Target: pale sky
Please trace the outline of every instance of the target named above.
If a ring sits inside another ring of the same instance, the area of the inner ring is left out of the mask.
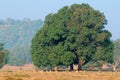
[[[120,21],[120,0],[0,0],[0,19],[5,19],[9,17],[9,18],[18,19],[22,19],[28,17],[26,18],[35,19],[39,19],[39,18],[43,20],[44,20],[46,15],[50,13],[55,13],[61,8],[64,6],[68,6],[75,3],[79,4],[86,3],[87,3],[92,7],[97,10],[99,10],[99,11],[104,13],[108,22],[108,26],[107,24],[106,29],[108,29],[112,34],[112,40],[116,40],[116,39],[120,38],[120,27],[119,29]]]

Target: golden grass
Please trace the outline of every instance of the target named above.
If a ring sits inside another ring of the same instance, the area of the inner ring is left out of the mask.
[[[0,74],[0,80],[120,80],[120,72],[92,72],[88,71],[74,72],[66,72],[68,71],[64,72],[50,72],[34,71],[26,71],[20,70],[18,71],[1,71]]]

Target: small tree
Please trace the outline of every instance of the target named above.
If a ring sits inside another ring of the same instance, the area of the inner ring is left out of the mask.
[[[4,64],[4,53],[0,51],[0,68],[2,68]]]
[[[113,53],[114,57],[114,62],[119,63],[120,63],[120,39],[118,39],[113,42],[114,44],[114,55]]]
[[[2,43],[0,43],[0,68],[2,68],[4,64],[5,65],[8,61],[8,56],[9,52],[6,48],[5,50]]]
[[[114,58],[113,56],[114,63],[113,66],[113,71],[116,71],[116,66],[120,64],[120,39],[116,39],[118,40],[113,41],[114,47],[113,54]]]

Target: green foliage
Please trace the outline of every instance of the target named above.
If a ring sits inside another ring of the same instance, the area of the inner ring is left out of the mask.
[[[0,50],[3,50],[3,43],[0,43]]]
[[[3,43],[0,43],[0,68],[4,66],[2,65],[4,65],[8,62],[9,56],[8,58],[9,52],[9,51],[3,47]]]
[[[114,53],[113,51],[114,55],[113,53],[114,57],[114,62],[116,62],[120,63],[120,39],[118,39],[113,42],[114,44]]]
[[[7,64],[9,61],[9,55],[10,53],[8,49],[3,49],[2,51],[4,54],[4,64]]]
[[[0,68],[3,67],[4,63],[4,53],[0,51]]]
[[[44,66],[52,66],[65,65],[75,64],[83,63],[81,64],[87,63],[90,61],[97,61],[112,62],[112,58],[113,56],[112,52],[113,50],[113,46],[112,41],[110,41],[111,34],[109,31],[105,30],[105,26],[107,23],[107,22],[103,13],[101,13],[97,10],[95,10],[92,8],[87,4],[80,4],[82,5],[76,4],[74,4],[70,6],[71,7],[66,6],[61,9],[55,14],[51,14],[47,15],[43,26],[36,34],[32,41],[31,49],[31,53],[33,62],[37,67]]]

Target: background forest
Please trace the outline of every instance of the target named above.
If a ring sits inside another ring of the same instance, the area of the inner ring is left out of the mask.
[[[16,20],[9,18],[5,19],[7,20],[0,20],[0,42],[3,43],[3,47],[7,49],[9,52],[9,56],[8,54],[9,59],[8,59],[7,63],[11,65],[22,65],[26,63],[31,63],[30,49],[31,41],[34,35],[41,27],[43,23],[44,22],[40,19],[34,20],[30,20],[29,18],[25,18],[22,20]]]

